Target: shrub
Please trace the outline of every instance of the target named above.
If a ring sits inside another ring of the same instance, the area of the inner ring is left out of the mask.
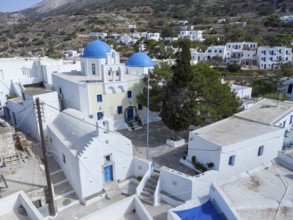
[[[229,64],[227,68],[229,72],[238,72],[241,68],[242,67],[238,64],[230,64],[230,66]]]
[[[142,176],[137,176],[137,180],[140,181],[142,180]]]
[[[196,165],[196,156],[192,156],[192,164],[195,165]]]
[[[214,163],[210,162],[211,163],[207,163],[207,167],[211,169],[212,168],[214,167]]]

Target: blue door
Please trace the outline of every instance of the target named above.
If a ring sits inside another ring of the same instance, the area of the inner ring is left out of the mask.
[[[104,167],[104,179],[106,183],[112,181],[113,179],[113,167],[111,164],[110,166]]]
[[[127,116],[129,121],[133,121],[134,117],[134,115],[133,110],[134,110],[132,106],[130,106],[129,108],[128,106],[127,112]]]

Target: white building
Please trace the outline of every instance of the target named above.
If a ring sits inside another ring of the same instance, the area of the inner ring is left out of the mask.
[[[80,71],[80,63],[77,61],[68,61],[49,59],[51,58],[6,58],[0,59],[0,107],[5,106],[5,102],[7,101],[6,95],[13,94],[21,96],[21,88],[25,85],[36,83],[44,82],[45,86],[51,87],[52,83],[52,73],[62,71],[60,72]]]
[[[136,116],[143,117],[145,112],[140,104],[136,102],[136,96],[141,92],[144,87],[143,78],[153,67],[153,62],[146,54],[139,52],[132,55],[125,64],[120,62],[120,55],[107,44],[99,40],[95,40],[87,45],[81,58],[81,72],[61,73],[53,74],[53,84],[61,100],[62,105],[62,109],[71,108],[77,109],[89,117],[98,120],[103,120],[107,124],[111,124],[116,129],[127,127],[127,122],[135,120]]]
[[[190,50],[191,54],[191,61],[193,65],[195,65],[199,62],[201,61],[205,61],[206,59],[206,57],[205,52],[201,52],[200,50],[191,48]]]
[[[292,61],[292,48],[286,47],[259,47],[257,51],[257,55],[256,59],[257,65],[258,65],[260,69],[279,69],[281,64],[284,63],[286,63]]]
[[[141,36],[146,39],[150,40],[154,40],[157,41],[161,40],[160,35],[160,33],[142,33]]]
[[[293,22],[293,15],[289,15],[287,16],[281,16],[280,19],[282,22],[287,23]]]
[[[226,49],[230,51],[233,50],[252,50],[256,51],[257,49],[257,44],[258,46],[257,42],[230,42],[226,43]]]
[[[285,130],[292,126],[293,110],[293,103],[279,101],[267,99],[263,99],[246,110],[228,118],[191,132],[189,136],[188,153],[188,160],[191,160],[194,155],[197,161],[205,165],[212,162],[214,169],[219,171],[219,174],[223,177],[228,177],[243,172],[251,170],[261,165],[268,164],[278,156],[278,151],[282,150]]]
[[[89,33],[89,37],[92,38],[102,38],[103,39],[107,37],[107,33],[103,32],[91,32],[93,33]]]
[[[203,38],[203,31],[197,30],[193,30],[189,31],[180,31],[179,35],[178,36],[179,39],[190,39],[192,41],[201,41],[205,40]]]
[[[63,171],[79,199],[82,203],[86,203],[87,198],[102,192],[106,183],[114,181],[119,182],[124,180],[131,176],[134,176],[134,168],[132,144],[130,140],[120,134],[115,132],[110,128],[106,130],[100,127],[103,123],[97,123],[80,112],[73,109],[65,109],[52,123],[48,125],[48,136],[50,148]]]
[[[39,98],[41,103],[47,103],[48,105],[44,105],[42,106],[43,120],[43,130],[46,137],[46,125],[52,122],[56,118],[56,114],[59,113],[59,102],[57,92],[52,90],[40,87],[33,86],[23,87],[22,96],[15,98],[8,100],[6,108],[5,117],[17,128],[21,129],[25,133],[30,135],[36,139],[36,140],[40,140],[40,136],[38,123],[37,112],[34,102],[36,98]],[[51,107],[47,106],[50,105]]]
[[[250,99],[251,97],[252,91],[252,87],[249,87],[240,85],[232,84],[231,87],[231,91],[235,93],[237,97],[241,99],[245,98],[246,99]]]
[[[278,91],[282,92],[286,95],[288,96],[290,101],[293,101],[293,78],[291,77],[285,77],[280,80],[281,82],[280,87],[279,85]]]
[[[225,59],[226,51],[226,46],[224,45],[218,45],[216,46],[209,46],[205,52],[205,55],[206,59],[210,60],[211,59],[216,56],[218,56],[222,58],[223,60]]]

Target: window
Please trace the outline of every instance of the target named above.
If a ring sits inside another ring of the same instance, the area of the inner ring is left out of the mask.
[[[93,115],[91,115],[93,114],[89,115],[89,118],[93,119]]]
[[[123,112],[123,107],[122,106],[118,106],[117,108],[117,112],[118,114],[122,114]]]
[[[59,93],[62,94],[62,90],[59,86]]]
[[[112,162],[112,154],[111,154],[104,156],[104,160],[105,164]]]
[[[62,152],[62,156],[64,164],[66,164],[66,158],[64,154]]]
[[[233,155],[229,157],[229,165],[234,166],[235,160],[235,155]]]
[[[127,91],[127,96],[128,98],[132,98],[132,91]]]
[[[96,71],[95,64],[92,64],[92,74],[95,75],[96,73]]]
[[[97,120],[99,120],[103,118],[104,113],[102,112],[98,112],[97,115]]]
[[[264,155],[263,154],[264,146],[260,146],[258,149],[258,156]]]
[[[103,100],[102,101],[102,96],[103,95],[99,94],[97,96],[97,102],[102,102]]]
[[[138,104],[138,110],[142,110],[143,108],[141,104]]]

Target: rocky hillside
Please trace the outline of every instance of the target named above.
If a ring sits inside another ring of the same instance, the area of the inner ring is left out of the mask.
[[[151,0],[147,1],[143,0],[45,0],[31,8],[15,13],[0,13],[0,56],[5,57],[36,55],[45,55],[49,48],[60,52],[67,49],[77,49],[83,47],[89,40],[88,33],[93,32],[124,33],[129,32],[128,24],[136,24],[139,31],[155,31],[159,32],[164,28],[168,28],[179,20],[188,20],[190,24],[197,25],[196,28],[207,30],[215,25],[215,21],[219,18],[231,18],[238,20],[253,22],[258,22],[257,26],[262,25],[261,22],[262,17],[275,13],[282,14],[288,14],[293,13],[293,0]],[[109,39],[110,43],[114,43],[113,40]]]

